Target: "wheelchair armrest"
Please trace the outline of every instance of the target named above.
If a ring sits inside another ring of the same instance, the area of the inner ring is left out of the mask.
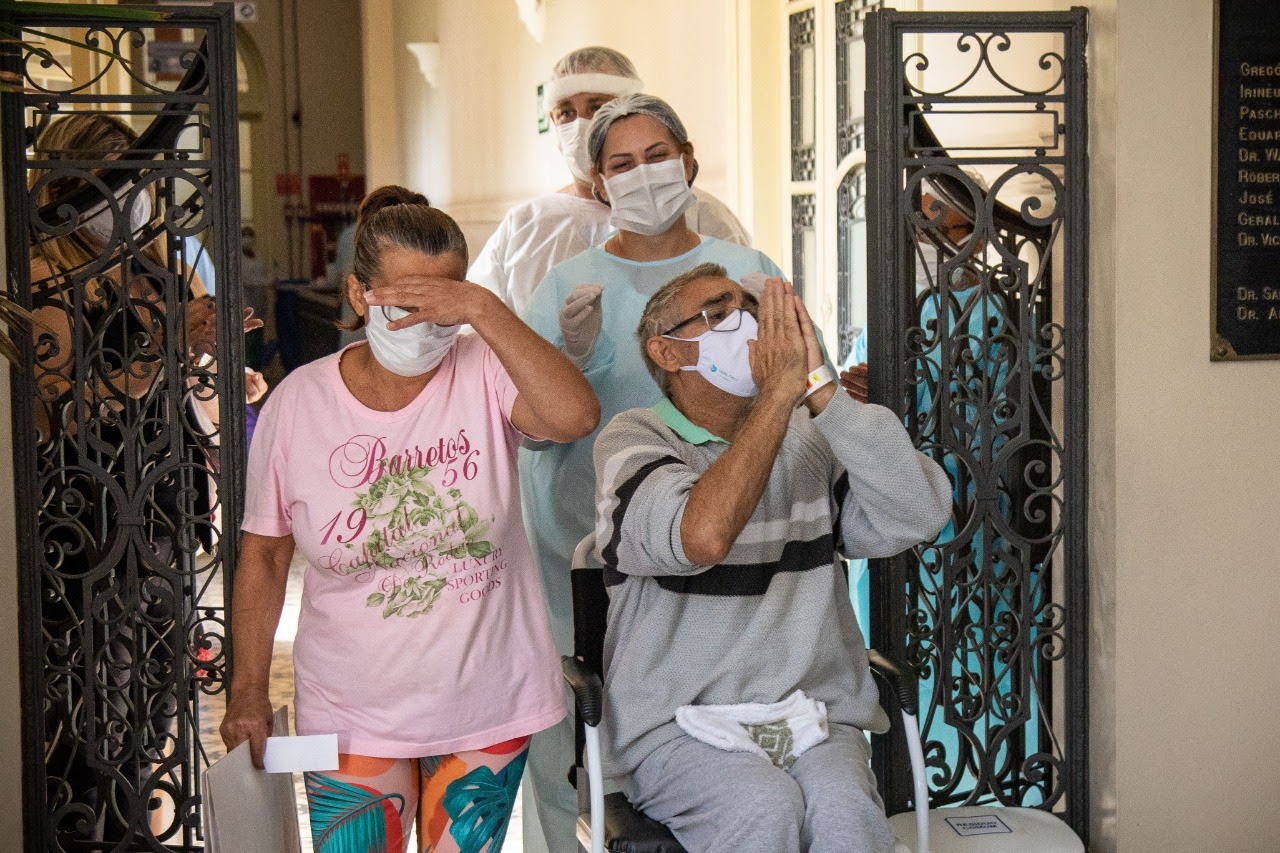
[[[562,656],[562,667],[564,680],[573,691],[578,715],[581,722],[592,727],[598,727],[602,717],[603,689],[600,677],[576,657]]]
[[[893,691],[903,711],[913,716],[917,714],[918,706],[918,678],[905,664],[887,657],[874,649],[867,649],[871,670],[885,680]]]

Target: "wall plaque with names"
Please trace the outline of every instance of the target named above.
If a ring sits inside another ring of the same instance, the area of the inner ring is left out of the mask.
[[[1264,0],[1216,0],[1215,79],[1214,212],[1211,342],[1211,360],[1280,358],[1280,4]]]

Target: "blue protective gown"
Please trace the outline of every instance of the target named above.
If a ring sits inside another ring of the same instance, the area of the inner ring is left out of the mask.
[[[957,456],[972,455],[975,468],[993,464],[1009,438],[1000,403],[1018,389],[1011,381],[1015,329],[1001,300],[981,287],[951,287],[946,298],[935,292],[920,296],[918,327],[929,331],[922,353],[909,367],[930,377],[928,382],[917,382],[915,410],[925,442],[939,442],[951,449],[941,461],[956,491],[956,504],[985,515],[977,526],[950,521],[932,542],[918,568],[925,588],[941,589],[944,572],[941,559],[961,560],[984,572],[978,590],[964,595],[964,614],[950,598],[941,603],[948,609],[935,618],[954,620],[965,614],[979,626],[985,614],[995,624],[1017,604],[1001,591],[1008,568],[1001,553],[987,544],[985,536],[999,537],[997,516],[1012,526],[1018,520],[1007,495],[1001,494],[994,505],[983,508],[976,503],[976,486]],[[938,673],[950,671],[949,685],[982,682],[984,672],[995,671],[997,683],[984,688],[1005,695],[1023,692],[1014,685],[1014,667],[1006,661],[988,661],[993,636],[981,636],[976,647],[961,644],[920,681],[922,735],[962,777],[956,787],[963,793],[976,781],[966,762],[964,729],[972,729],[987,749],[995,749],[995,763],[1007,760],[1008,746],[995,743],[995,730],[1006,723],[985,707],[967,721],[949,721],[946,707],[935,707]],[[859,618],[869,609],[869,587],[865,562],[851,566],[851,588]],[[1045,594],[1038,567],[1031,567],[1024,582],[1034,612],[1043,606]],[[1024,752],[1031,755],[1041,747],[1037,726],[1023,726]],[[846,365],[866,362],[866,330],[857,339]],[[1040,712],[1041,697],[1034,692],[1023,697],[1033,720]],[[1035,679],[1043,662],[1034,655],[1024,662]],[[943,383],[943,348],[950,350],[951,374]],[[1037,790],[1030,790],[1020,805],[1038,805]],[[956,688],[947,685],[943,690],[944,704]],[[1024,337],[1039,325],[1033,317]],[[935,401],[931,389],[942,398]]]
[[[627,409],[656,404],[661,393],[643,363],[636,329],[647,300],[665,283],[703,263],[719,263],[735,281],[754,271],[781,277],[780,268],[758,250],[704,236],[700,245],[687,253],[664,261],[638,262],[621,259],[596,246],[552,268],[534,294],[522,319],[534,330],[557,346],[563,346],[558,316],[565,300],[576,287],[585,283],[602,284],[603,329],[585,373],[601,403],[601,419],[597,431],[576,442],[520,452],[519,469],[526,526],[543,579],[552,617],[552,631],[561,654],[572,654],[572,606],[568,573],[574,547],[594,526],[595,473],[592,455],[596,435],[615,415]]]
[[[596,435],[615,415],[627,409],[654,405],[662,395],[643,363],[636,328],[648,299],[665,283],[705,262],[724,265],[730,278],[739,280],[752,272],[781,277],[779,267],[758,250],[703,235],[701,244],[685,254],[664,261],[638,262],[621,259],[596,246],[552,268],[535,291],[523,315],[524,321],[548,341],[563,346],[558,315],[567,297],[579,284],[602,284],[603,328],[585,373],[601,403],[601,418],[598,430],[574,443],[552,445],[540,450],[521,449],[519,456],[520,485],[525,525],[541,575],[548,604],[553,638],[561,655],[573,655],[573,624],[570,566],[575,545],[594,528],[595,472],[592,455]],[[557,852],[575,850],[574,829],[577,813],[576,792],[566,783],[566,771],[573,761],[574,741],[571,719],[535,736],[530,746],[527,778],[536,799],[536,810],[548,844],[542,849],[536,839],[525,838],[530,849]]]

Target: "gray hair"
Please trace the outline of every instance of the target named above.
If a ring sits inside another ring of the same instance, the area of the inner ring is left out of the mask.
[[[600,170],[600,158],[608,132],[617,121],[628,116],[640,114],[651,116],[664,125],[671,133],[679,145],[684,146],[689,142],[687,130],[673,108],[666,102],[655,96],[644,94],[635,94],[616,98],[601,106],[595,114],[589,131],[588,152],[593,165]]]
[[[588,46],[570,52],[557,61],[552,72],[552,79],[573,75],[596,73],[629,78],[639,79],[638,72],[630,59],[619,51],[605,46]]]
[[[647,340],[661,334],[680,320],[671,316],[672,307],[683,288],[694,281],[709,278],[729,278],[725,266],[714,263],[704,263],[673,278],[650,297],[644,309],[636,332],[645,366],[664,394],[670,394],[670,374],[652,360],[647,349]]]

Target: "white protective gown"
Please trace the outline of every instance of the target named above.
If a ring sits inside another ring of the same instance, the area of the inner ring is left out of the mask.
[[[535,290],[553,266],[605,241],[614,229],[609,223],[609,208],[606,204],[557,191],[538,197],[510,209],[474,261],[468,273],[468,279],[496,293],[514,311],[522,317]],[[732,211],[717,198],[694,187],[696,202],[685,215],[689,228],[697,233],[746,246],[750,246],[750,237]]]

